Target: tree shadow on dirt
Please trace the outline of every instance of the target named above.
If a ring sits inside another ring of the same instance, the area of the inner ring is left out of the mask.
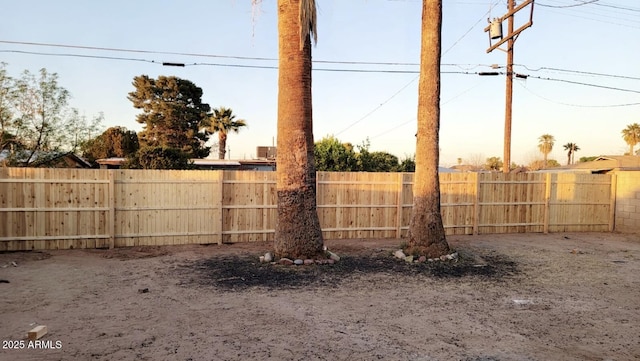
[[[460,257],[454,261],[443,261],[419,263],[410,263],[394,258],[390,254],[360,255],[343,255],[340,261],[333,264],[317,264],[296,266],[265,263],[260,263],[256,256],[218,256],[185,264],[180,268],[182,273],[190,278],[184,283],[215,287],[227,290],[243,290],[251,288],[282,289],[337,287],[342,282],[355,278],[360,278],[372,275],[382,275],[413,278],[424,277],[438,279],[455,279],[474,278],[486,281],[501,282],[512,278],[519,273],[517,264],[503,255],[495,254],[480,255],[466,251],[459,251]]]

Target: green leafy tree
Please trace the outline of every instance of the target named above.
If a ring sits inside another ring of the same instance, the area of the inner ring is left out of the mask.
[[[553,159],[549,159],[547,162],[547,167],[550,168],[560,167],[561,165],[557,160]]]
[[[486,159],[485,169],[492,171],[497,171],[501,170],[503,166],[503,162],[500,157],[495,157],[495,156]]]
[[[16,85],[14,79],[8,76],[6,69],[6,63],[0,61],[0,150],[11,149],[20,144],[15,136],[16,132],[16,120],[14,117],[14,112],[17,99]]]
[[[125,161],[122,167],[128,169],[192,169],[192,163],[186,153],[176,148],[156,147],[147,146],[139,149],[138,151],[130,155]]]
[[[139,144],[138,137],[135,131],[131,131],[121,127],[111,127],[95,138],[85,143],[82,147],[83,152],[82,154],[88,161],[93,162],[98,159],[117,157],[123,158],[134,154],[139,148]]]
[[[587,157],[581,157],[579,158],[579,162],[588,162],[593,161],[599,157],[597,156],[591,156]]]
[[[629,155],[634,155],[634,146],[640,142],[640,124],[636,123],[628,124],[626,128],[622,130],[622,135],[624,140],[629,146]]]
[[[401,172],[415,172],[416,165],[415,160],[415,156],[411,156],[405,155],[405,156],[400,162],[397,169],[394,171]]]
[[[370,141],[367,137],[361,144],[357,145],[358,152],[356,154],[356,171],[369,171],[374,168],[372,156],[369,150],[370,146]]]
[[[552,135],[548,134],[544,134],[538,138],[538,147],[541,153],[543,154],[544,158],[544,167],[547,167],[547,161],[548,155],[552,150],[555,142],[555,138]]]
[[[219,159],[225,159],[227,141],[227,137],[230,132],[238,133],[240,129],[247,126],[246,121],[242,119],[237,119],[230,108],[221,107],[213,109],[213,114],[203,122],[203,126],[207,133],[218,133],[218,153]]]
[[[102,112],[89,120],[85,115],[80,115],[78,109],[72,108],[66,120],[65,129],[67,130],[68,142],[65,148],[75,153],[79,152],[98,132],[104,120],[104,116]]]
[[[49,73],[43,67],[37,77],[28,71],[24,71],[21,78],[16,83],[18,96],[17,107],[18,119],[16,125],[16,136],[27,151],[25,159],[21,161],[22,165],[28,165],[36,159],[39,151],[53,151],[61,149],[68,139],[68,135],[65,122],[65,116],[70,92],[58,84],[58,75],[54,73]]]
[[[563,146],[565,148],[563,149],[567,151],[567,165],[573,164],[574,163],[575,151],[576,153],[580,149],[577,144],[573,143],[569,142],[571,143],[568,143]]]
[[[171,76],[161,76],[156,79],[143,75],[134,77],[133,85],[136,90],[129,93],[128,98],[136,109],[141,109],[142,113],[138,115],[136,120],[145,126],[143,131],[139,133],[139,139],[142,147],[165,148],[173,148],[184,152],[186,156],[193,158],[205,158],[209,153],[209,149],[203,146],[208,138],[204,132],[200,132],[206,121],[211,107],[202,101],[203,90],[190,81]]]
[[[315,166],[317,171],[355,171],[357,166],[356,155],[351,144],[341,142],[336,138],[332,136],[327,136],[314,144],[314,150]]]
[[[528,166],[528,169],[532,171],[540,170],[542,169],[559,167],[561,165],[560,164],[557,160],[553,159],[548,159],[547,161],[543,160],[535,160],[531,162]]]
[[[398,157],[394,155],[387,152],[377,151],[369,153],[369,169],[363,169],[363,171],[372,172],[390,172],[398,170],[399,162]]]
[[[408,251],[432,258],[447,254],[449,250],[442,219],[440,204],[440,193],[438,167],[439,161],[440,96],[440,89],[441,81],[440,74],[441,56],[442,0],[422,0],[422,7],[420,69],[420,78],[418,88],[418,129],[416,143],[416,171],[414,176],[413,197],[413,206],[409,223],[408,240]]]

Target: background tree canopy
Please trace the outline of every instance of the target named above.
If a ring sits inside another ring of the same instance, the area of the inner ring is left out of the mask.
[[[321,171],[352,171],[375,172],[415,172],[415,161],[413,157],[406,157],[401,161],[394,155],[387,152],[376,151],[371,153],[369,150],[369,142],[366,141],[362,144],[357,146],[358,152],[355,151],[352,143],[343,143],[338,139],[333,136],[327,136],[314,144],[314,155],[316,163],[316,170]]]
[[[143,111],[136,119],[139,123],[144,124],[144,130],[138,134],[141,147],[152,147],[173,148],[185,153],[190,158],[203,158],[209,155],[209,148],[203,146],[209,137],[201,131],[210,111],[210,106],[202,101],[203,90],[190,81],[171,76],[160,76],[156,80],[145,75],[134,77],[133,85],[136,90],[129,93],[128,99],[133,103],[134,107]]]
[[[8,154],[7,164],[15,166],[29,166],[52,155],[46,153],[73,151],[77,150],[97,133],[103,118],[101,114],[89,120],[76,109],[69,106],[68,101],[71,96],[69,92],[58,83],[58,75],[43,68],[36,75],[25,70],[18,79],[9,77],[6,70],[6,63],[0,63],[0,150]]]
[[[83,147],[83,156],[89,161],[93,163],[98,159],[114,157],[127,157],[136,152],[139,148],[139,144],[138,137],[135,131],[131,131],[121,127],[111,127],[95,138],[88,141]]]
[[[191,169],[191,162],[187,154],[175,148],[157,147],[148,146],[139,149],[139,150],[128,157],[122,167],[126,169]]]

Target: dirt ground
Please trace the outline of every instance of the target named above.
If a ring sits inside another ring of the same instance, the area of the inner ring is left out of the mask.
[[[287,266],[259,264],[256,259],[271,247],[264,243],[198,246],[152,247],[125,249],[0,253],[0,360],[457,360],[481,361],[514,360],[640,360],[640,236],[603,233],[569,233],[462,236],[449,236],[450,245],[461,254],[458,262],[408,264],[390,257],[402,240],[329,240],[324,243],[343,258],[333,265]],[[47,325],[48,331],[39,345],[25,341],[26,332],[38,325]]]

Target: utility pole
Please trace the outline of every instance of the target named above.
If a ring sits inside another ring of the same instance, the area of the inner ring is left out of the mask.
[[[507,59],[506,90],[505,113],[504,140],[504,154],[503,173],[509,173],[511,162],[511,138],[512,116],[513,75],[513,62],[514,58],[513,49],[515,39],[513,37],[509,37],[507,43]],[[508,19],[508,34],[512,34],[514,30],[514,17],[512,14]],[[514,4],[515,0],[507,0],[508,4],[508,13],[512,12],[514,8]]]
[[[534,0],[527,0],[516,7],[515,0],[507,0],[507,5],[508,9],[507,13],[500,18],[497,18],[490,22],[491,24],[484,29],[485,32],[489,32],[489,39],[490,47],[486,50],[489,53],[506,42],[507,46],[507,50],[499,49],[507,52],[506,79],[505,121],[504,134],[504,158],[503,173],[509,173],[511,162],[511,142],[512,120],[513,77],[514,43],[519,34],[524,30],[533,24],[532,18],[533,16]],[[529,21],[514,31],[514,14],[531,4]],[[501,24],[506,18],[508,22],[507,28],[508,32],[505,38],[502,35],[502,29]],[[502,39],[492,45],[490,40]]]

